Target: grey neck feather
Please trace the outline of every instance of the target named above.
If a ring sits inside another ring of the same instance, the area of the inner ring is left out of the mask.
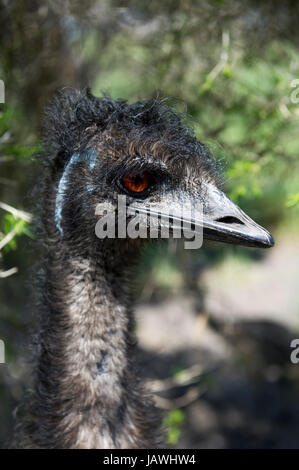
[[[36,368],[35,393],[29,403],[28,416],[24,422],[22,444],[15,444],[22,447],[79,448],[138,448],[159,446],[161,441],[160,416],[144,392],[142,386],[135,373],[134,356],[135,343],[133,318],[127,306],[126,277],[123,267],[118,261],[126,259],[114,243],[104,247],[102,241],[96,249],[98,252],[84,258],[69,252],[63,244],[54,244],[49,252],[45,276],[46,288],[43,304],[42,322],[39,341],[39,351]]]

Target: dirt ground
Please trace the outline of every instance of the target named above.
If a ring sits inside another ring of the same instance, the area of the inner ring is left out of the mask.
[[[220,267],[205,272],[202,282],[206,295],[204,312],[196,312],[196,299],[189,296],[175,296],[161,305],[141,305],[137,306],[138,336],[141,348],[142,373],[154,390],[160,389],[156,396],[157,404],[166,410],[180,407],[185,413],[185,420],[177,447],[190,448],[299,448],[299,366],[290,362],[290,340],[299,337],[298,265],[299,243],[292,238],[284,237],[265,256],[260,262],[247,262],[229,257]],[[181,379],[166,379],[174,376],[175,370],[186,369]]]

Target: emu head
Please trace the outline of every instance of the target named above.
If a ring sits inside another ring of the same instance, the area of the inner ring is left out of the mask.
[[[271,247],[274,242],[270,233],[253,221],[219,189],[219,180],[214,161],[206,146],[197,140],[192,130],[183,125],[181,118],[168,106],[156,100],[138,102],[130,105],[121,100],[114,100],[109,97],[97,98],[90,94],[72,90],[61,93],[55,97],[46,115],[44,140],[55,189],[54,196],[56,232],[60,238],[72,240],[75,236],[79,237],[88,230],[94,235],[96,220],[95,209],[98,203],[104,202],[115,208],[120,194],[126,197],[126,205],[133,205],[144,218],[152,213],[160,216],[170,212],[174,226],[184,219],[191,223],[196,230],[203,230],[203,236],[213,240],[259,247]],[[192,209],[202,207],[202,216],[199,221]]]

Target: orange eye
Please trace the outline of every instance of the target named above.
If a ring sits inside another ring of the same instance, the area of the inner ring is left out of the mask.
[[[131,192],[137,193],[141,193],[142,192],[148,188],[150,184],[150,176],[148,172],[144,171],[145,172],[137,173],[128,173],[124,176],[123,180],[123,184],[126,189]]]

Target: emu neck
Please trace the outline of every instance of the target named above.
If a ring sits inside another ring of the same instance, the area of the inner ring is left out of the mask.
[[[109,257],[104,255],[102,248],[91,256],[78,256],[69,252],[63,247],[56,247],[50,253],[48,261],[47,274],[46,310],[44,315],[40,342],[41,348],[38,364],[38,399],[36,404],[39,424],[35,432],[35,439],[40,447],[94,448],[123,448],[146,447],[157,445],[156,439],[158,423],[133,372],[132,361],[134,346],[132,317],[126,306],[126,287],[124,270],[117,260],[124,259],[109,246]]]

